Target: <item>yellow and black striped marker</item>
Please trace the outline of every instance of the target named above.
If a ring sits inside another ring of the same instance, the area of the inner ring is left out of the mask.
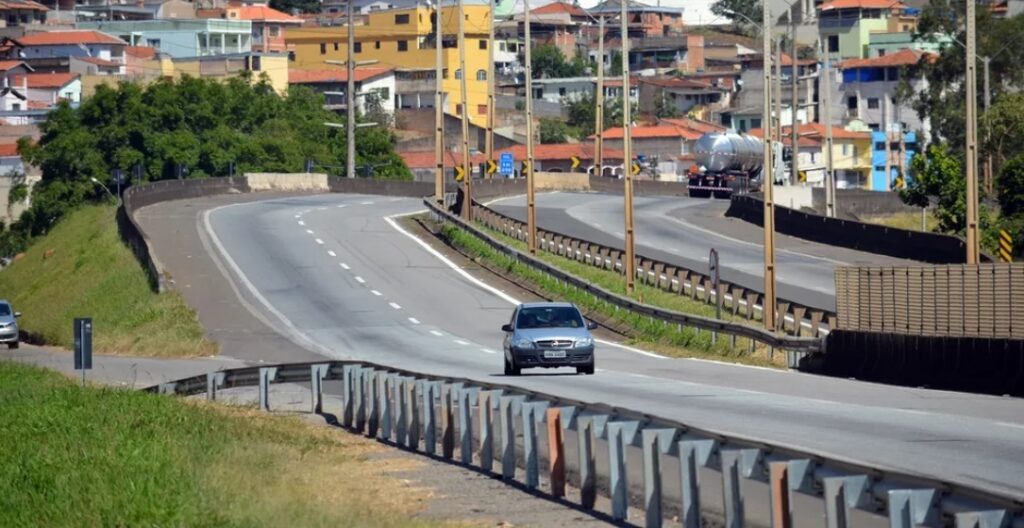
[[[999,235],[999,256],[1001,261],[1006,262],[1013,262],[1013,240],[1009,232],[1005,230],[1000,230]]]

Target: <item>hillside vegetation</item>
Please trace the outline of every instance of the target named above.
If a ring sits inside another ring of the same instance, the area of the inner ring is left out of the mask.
[[[8,268],[0,271],[0,297],[11,301],[15,309],[23,313],[20,323],[21,329],[48,344],[68,348],[73,347],[72,322],[75,317],[92,317],[94,325],[94,350],[98,353],[167,357],[216,354],[216,346],[205,339],[196,315],[177,292],[155,294],[150,288],[143,268],[119,238],[115,221],[115,208],[111,206],[86,206],[71,213]]]

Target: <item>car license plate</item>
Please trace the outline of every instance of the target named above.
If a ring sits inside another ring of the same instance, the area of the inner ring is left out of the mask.
[[[566,352],[563,350],[548,350],[544,352],[544,359],[560,359],[566,357]]]

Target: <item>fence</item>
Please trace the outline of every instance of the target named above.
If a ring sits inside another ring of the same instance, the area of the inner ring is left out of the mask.
[[[1021,504],[1014,499],[930,479],[855,464],[814,453],[713,432],[631,410],[571,400],[529,390],[467,379],[435,376],[360,361],[335,361],[244,368],[214,372],[148,388],[152,393],[206,396],[213,401],[221,389],[258,385],[260,409],[270,411],[272,383],[310,383],[313,413],[323,413],[325,381],[341,381],[340,424],[347,429],[415,451],[454,460],[458,449],[458,462],[515,481],[517,466],[525,469],[522,486],[540,492],[542,472],[547,476],[547,493],[564,501],[567,479],[580,489],[580,507],[592,511],[600,487],[611,497],[611,517],[615,522],[627,519],[632,480],[642,473],[641,501],[647,527],[662,527],[667,512],[676,513],[683,527],[700,527],[708,510],[717,509],[728,528],[767,523],[769,519],[748,519],[749,504],[770,500],[770,525],[791,528],[797,515],[821,522],[820,501],[809,511],[807,498],[822,498],[827,527],[847,527],[854,510],[887,516],[891,527],[908,528],[913,526],[1002,527],[1024,522]],[[709,470],[720,474],[721,488],[700,484]],[[608,454],[599,465],[598,454]],[[674,478],[668,468],[679,468]]]
[[[975,266],[959,265],[904,267],[838,267],[835,272],[838,327],[848,330],[936,336],[1024,338],[1024,308],[1019,301],[1024,298],[1024,263],[989,263]]]
[[[637,278],[643,283],[709,303],[716,303],[716,293],[712,285],[712,279],[709,275],[676,265],[637,255]],[[538,248],[602,268],[622,272],[623,251],[550,231],[538,229]],[[819,309],[805,306],[780,298],[777,304],[778,323],[776,327],[795,336],[808,334],[812,337],[824,336],[835,323],[835,314]],[[723,297],[723,308],[752,320],[762,312],[763,293],[722,281],[719,286]],[[528,234],[525,224],[481,205],[474,205],[474,218],[487,227],[519,240],[526,240]],[[669,191],[680,184],[664,184]]]

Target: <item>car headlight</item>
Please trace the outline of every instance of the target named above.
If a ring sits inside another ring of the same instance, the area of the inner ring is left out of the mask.
[[[517,348],[526,349],[532,349],[536,346],[532,340],[525,338],[515,338],[512,342],[512,346]]]
[[[592,346],[594,343],[593,338],[587,337],[576,340],[575,345],[578,348],[582,348]]]

